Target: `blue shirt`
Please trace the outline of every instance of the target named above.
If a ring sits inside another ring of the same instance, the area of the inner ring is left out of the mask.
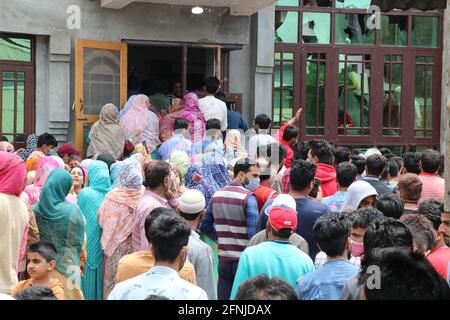
[[[193,146],[191,141],[187,139],[181,134],[175,134],[174,132],[173,137],[161,144],[158,152],[161,160],[165,160],[165,161],[169,160],[173,151],[183,151],[187,153],[189,157],[192,155],[192,150]]]
[[[247,223],[247,228],[248,238],[250,239],[257,233],[258,225],[258,218],[259,214],[257,201],[255,196],[251,195],[248,199],[245,206],[245,210]],[[212,206],[211,202],[207,209],[206,215],[205,215],[200,226],[200,231],[206,234],[212,239],[216,241],[218,240],[214,224],[214,218],[212,210]]]
[[[234,129],[242,129],[245,133],[249,128],[248,124],[247,123],[242,117],[240,113],[236,111],[232,111],[228,110],[227,113],[227,119],[228,125],[227,129],[229,130]]]
[[[339,300],[344,286],[348,280],[354,276],[359,272],[358,268],[352,265],[349,261],[343,260],[332,260],[325,263],[325,264],[321,269],[298,278],[296,292],[300,300]]]
[[[298,221],[296,233],[302,237],[308,242],[309,248],[309,255],[313,260],[319,251],[313,232],[313,228],[314,224],[319,217],[330,212],[330,209],[325,205],[319,202],[314,201],[308,198],[295,198],[297,213]],[[265,209],[270,205],[271,205],[274,199],[269,199],[266,203],[263,208],[260,215],[259,226],[259,231],[266,229],[267,219],[268,217],[265,213]]]
[[[108,297],[108,300],[143,300],[150,295],[156,295],[163,296],[171,300],[208,300],[207,295],[205,291],[197,286],[190,283],[182,279],[174,269],[162,266],[153,266],[148,272],[122,282],[118,283]]]
[[[258,275],[264,274],[271,278],[276,276],[285,281],[294,288],[297,280],[301,276],[314,271],[314,265],[310,257],[299,249],[285,241],[267,241],[248,248],[243,251],[240,257],[231,293],[230,299],[234,299],[237,291],[240,285],[247,280]]]
[[[347,192],[339,191],[334,194],[334,195],[323,198],[321,202],[329,207],[329,208],[332,212],[336,212],[341,213],[344,202],[345,196]]]

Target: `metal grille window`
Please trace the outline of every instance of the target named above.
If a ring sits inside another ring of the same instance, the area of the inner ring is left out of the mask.
[[[274,89],[273,121],[275,127],[280,125],[292,118],[294,106],[293,102],[294,88],[294,53],[283,52],[285,53],[275,53]]]

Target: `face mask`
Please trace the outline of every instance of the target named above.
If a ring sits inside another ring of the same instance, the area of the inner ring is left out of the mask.
[[[351,241],[351,255],[355,257],[360,257],[364,252],[364,244],[361,242],[359,242]]]
[[[260,185],[260,179],[258,178],[252,178],[254,179],[249,179],[248,185],[247,183],[245,186],[245,188],[249,190],[254,192]]]

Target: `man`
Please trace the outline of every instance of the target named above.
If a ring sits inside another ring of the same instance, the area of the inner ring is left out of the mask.
[[[173,151],[184,151],[190,156],[192,155],[193,147],[191,140],[186,138],[190,136],[188,131],[189,125],[189,120],[182,118],[176,118],[174,124],[174,131],[172,137],[168,140],[161,144],[158,152],[161,160],[168,161],[172,155]]]
[[[134,230],[132,234],[133,251],[145,251],[148,247],[148,243],[146,238],[144,225],[146,217],[156,208],[163,207],[176,210],[178,206],[178,200],[171,191],[171,184],[173,183],[170,178],[171,168],[170,164],[165,161],[153,161],[146,166],[145,171],[145,183],[146,189],[144,194],[140,201],[138,202],[135,213],[135,221]]]
[[[376,220],[369,225],[364,235],[364,264],[360,273],[348,280],[343,289],[340,299],[343,300],[360,300],[362,291],[364,290],[364,277],[366,276],[367,268],[371,265],[373,265],[371,258],[373,251],[377,248],[382,248],[403,247],[412,252],[413,250],[413,239],[411,233],[404,223],[392,218],[385,218],[381,220]]]
[[[363,177],[362,176],[365,170],[366,164],[366,160],[363,156],[359,155],[354,155],[350,157],[350,162],[356,166],[358,173],[356,180],[362,180]]]
[[[421,197],[422,189],[422,183],[420,179],[416,174],[412,173],[406,173],[401,176],[398,183],[398,195],[404,204],[404,213],[415,213],[417,209],[418,202]]]
[[[295,199],[299,224],[297,226],[296,232],[308,242],[310,256],[313,260],[319,251],[320,251],[312,231],[314,224],[319,217],[330,212],[329,208],[325,205],[314,200],[309,197],[314,184],[314,177],[316,174],[316,165],[310,162],[303,160],[299,160],[294,162],[290,170],[290,181],[291,185],[290,190],[290,195]],[[267,224],[267,215],[261,213],[259,224],[259,230],[263,230]],[[273,200],[268,200],[262,211],[264,212],[268,206],[272,205]]]
[[[267,200],[277,197],[277,193],[270,185],[270,180],[272,176],[270,173],[271,172],[270,163],[270,159],[263,157],[258,157],[257,161],[260,168],[261,169],[260,182],[259,186],[253,191],[257,200],[258,206],[258,210],[260,212]]]
[[[199,190],[186,190],[180,198],[180,203],[178,208],[178,212],[187,222],[191,227],[192,232],[189,238],[188,249],[188,259],[194,266],[196,274],[197,284],[199,287],[206,291],[209,300],[217,300],[217,292],[215,283],[213,253],[211,247],[199,239],[201,238],[196,231],[205,213],[205,197]]]
[[[336,168],[336,179],[338,187],[337,191],[334,195],[323,198],[321,202],[329,207],[332,212],[341,212],[343,207],[344,202],[348,187],[356,180],[357,172],[356,166],[349,162],[341,162]]]
[[[280,208],[291,209],[296,211],[296,203],[295,199],[291,196],[287,194],[281,194],[275,197],[271,205],[264,210],[261,214],[269,215],[269,211],[275,208]],[[295,232],[291,234],[288,240],[291,245],[295,246],[305,253],[309,255],[309,248],[308,244],[304,238],[303,238]],[[268,241],[268,234],[267,229],[262,230],[252,237],[248,246],[248,247],[252,246],[257,245],[263,242]]]
[[[283,192],[282,181],[284,175],[287,171],[287,168],[285,167],[286,155],[286,148],[282,145],[277,143],[273,143],[268,145],[260,146],[257,148],[257,152],[258,162],[262,159],[269,166],[263,171],[261,171],[262,175],[269,176],[269,180],[264,180],[268,183],[262,183],[260,184],[265,185],[273,189],[276,193],[280,194]]]
[[[260,114],[255,117],[254,123],[254,127],[256,134],[252,136],[249,140],[248,144],[248,148],[249,156],[254,160],[257,156],[257,148],[260,146],[268,145],[276,142],[275,138],[270,135],[269,130],[272,121],[268,115],[264,114]]]
[[[134,253],[123,256],[119,261],[116,276],[116,283],[119,283],[129,279],[133,278],[146,272],[155,265],[155,258],[151,250],[151,243],[152,241],[149,232],[151,226],[157,218],[164,215],[169,216],[176,216],[176,212],[171,209],[159,207],[155,209],[146,217],[144,229],[146,238],[149,244],[149,248],[143,251],[134,252]],[[196,273],[193,264],[187,260],[181,270],[180,268],[179,274],[181,278],[191,283],[196,284]]]
[[[215,193],[207,210],[207,213],[202,222],[200,230],[213,239],[217,240],[219,252],[219,265],[218,298],[221,300],[229,299],[240,255],[245,249],[249,241],[257,231],[258,210],[256,198],[251,191],[245,188],[250,182],[249,176],[255,175],[259,173],[258,164],[254,161],[247,158],[238,161],[234,167],[234,177],[231,183]]]
[[[297,279],[302,276],[310,272],[314,271],[314,264],[309,256],[294,246],[290,245],[288,240],[292,233],[294,233],[297,227],[297,213],[295,210],[275,207],[270,210],[268,221],[266,228],[269,241],[264,242],[248,248],[241,254],[231,294],[233,300],[240,284],[253,277],[261,274],[265,274],[269,277],[277,276],[289,284],[294,287]]]
[[[220,81],[214,77],[210,77],[205,80],[205,84],[204,88],[206,92],[206,96],[198,101],[199,108],[204,115],[206,120],[215,118],[221,121],[221,131],[225,132],[228,126],[227,117],[227,109],[226,104],[222,101],[216,98],[215,96],[219,89],[220,85]]]
[[[335,213],[321,216],[316,222],[313,229],[314,234],[320,248],[327,256],[327,261],[321,269],[303,276],[298,279],[296,292],[300,300],[339,300],[343,288],[346,282],[352,277],[358,273],[359,269],[351,264],[348,260],[348,255],[351,248],[350,240],[351,222],[349,218],[345,215]]]
[[[57,153],[59,157],[63,159],[66,169],[69,170],[71,169],[70,162],[74,155],[76,156],[80,156],[81,152],[69,144],[63,144],[58,148]]]
[[[171,104],[169,99],[165,96],[167,89],[168,85],[166,80],[163,80],[159,79],[155,81],[155,91],[157,92],[149,97],[152,106],[158,115],[159,113],[167,114],[170,108]]]
[[[422,215],[416,214],[407,214],[402,216],[399,220],[405,224],[411,232],[413,239],[414,251],[419,253],[426,257],[429,255],[435,244],[435,240],[436,238],[434,229],[431,221]]]
[[[428,149],[430,150],[425,150],[422,154],[420,164],[421,174],[420,172],[419,177],[423,184],[422,188],[422,192],[421,199],[434,198],[440,200],[444,200],[445,180],[438,175],[438,171],[441,163],[441,154],[434,150]]]
[[[317,167],[315,178],[320,179],[321,183],[320,186],[322,190],[322,196],[324,197],[331,196],[337,192],[336,175],[336,170],[333,166],[333,159],[334,149],[327,141],[323,140],[315,140],[310,142],[310,149],[308,155],[308,160],[316,165]]]
[[[418,175],[421,173],[420,164],[421,157],[421,153],[415,152],[405,152],[403,156],[403,167],[401,170],[400,174],[410,173],[414,173]]]
[[[384,193],[386,194],[379,195],[376,200],[375,204],[375,208],[382,212],[386,217],[391,217],[396,219],[400,219],[404,212],[404,203],[397,195],[390,193]]]
[[[189,237],[191,233],[191,228],[181,217],[175,216],[163,216],[157,218],[151,225],[149,229],[149,235],[152,242],[151,250],[155,259],[155,263],[153,267],[145,273],[138,276],[117,284],[109,296],[107,300],[143,300],[151,294],[163,296],[172,300],[207,300],[206,292],[202,289],[180,278],[178,272],[184,264],[187,258],[187,249]]]
[[[380,182],[380,177],[385,169],[386,163],[386,158],[379,154],[372,154],[367,158],[366,163],[366,175],[362,180],[366,181],[374,187],[379,195],[386,193],[393,193],[381,180]]]
[[[341,147],[337,147],[334,153],[335,162],[334,160],[335,166],[337,166],[341,163],[345,162],[349,162],[350,160],[351,155],[351,151],[348,147],[344,146],[339,146]]]
[[[44,133],[38,137],[37,147],[36,151],[40,151],[46,155],[50,155],[51,150],[57,146],[58,144],[56,140],[53,135],[46,133]]]
[[[249,128],[249,127],[248,123],[247,123],[239,112],[231,110],[231,106],[227,104],[227,98],[224,92],[220,91],[214,96],[218,99],[224,102],[227,106],[227,121],[228,125],[227,130],[231,130],[234,129],[241,130],[244,134]],[[222,137],[225,139],[225,136]]]
[[[280,129],[274,136],[275,139],[286,148],[286,157],[285,164],[286,168],[290,168],[292,160],[294,157],[294,152],[292,147],[297,141],[298,137],[300,133],[300,129],[296,126],[294,124],[298,122],[302,113],[302,108],[300,108],[295,115],[295,117],[291,119],[281,126]]]
[[[424,256],[407,249],[395,247],[376,250],[372,255],[371,264],[378,266],[380,287],[371,286],[373,274],[367,273],[364,278],[363,283],[364,289],[361,298],[371,300],[450,300],[450,289],[448,285],[429,264]]]
[[[277,277],[270,278],[265,275],[259,275],[248,280],[241,284],[235,296],[235,300],[258,300],[256,301],[265,300],[297,300],[297,297],[293,288],[289,284]]]

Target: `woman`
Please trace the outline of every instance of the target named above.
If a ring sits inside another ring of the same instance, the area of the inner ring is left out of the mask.
[[[136,96],[137,95],[133,95],[131,96],[130,96],[122,109],[120,110],[119,115],[119,120],[123,118],[123,117],[128,111],[131,106],[132,102]]]
[[[206,203],[205,209],[207,208],[214,193],[227,185],[231,180],[228,172],[224,164],[223,155],[219,150],[214,150],[214,152],[209,152],[204,155],[200,165],[194,165],[189,168],[185,180],[185,185],[187,189],[195,189],[200,191],[205,195]]]
[[[186,175],[190,165],[190,159],[187,153],[183,151],[182,151],[177,150],[173,151],[171,156],[170,159],[170,163],[174,166],[179,170],[181,180],[184,181]]]
[[[181,99],[176,98],[175,100],[174,98],[174,103],[169,111],[169,114],[168,114],[164,116],[160,119],[160,137],[161,143],[171,138],[173,132],[173,128],[176,117],[177,119],[184,108],[184,107],[183,103]],[[175,103],[175,101],[180,101],[180,103]]]
[[[41,240],[47,241],[53,244],[56,248],[57,252],[56,267],[51,274],[51,278],[56,278],[64,285],[64,294],[66,300],[83,300],[83,294],[79,287],[80,279],[77,278],[81,273],[80,259],[82,252],[84,242],[85,226],[83,215],[77,205],[64,201],[72,185],[72,179],[69,173],[64,169],[56,169],[51,172],[45,183],[38,203],[31,207],[35,214]]]
[[[362,208],[373,207],[376,199],[377,193],[374,187],[365,181],[360,180],[351,184],[346,193],[343,206],[342,212],[350,212]]]
[[[91,128],[89,135],[90,142],[87,151],[87,157],[92,157],[99,154],[110,154],[117,160],[122,158],[125,144],[127,137],[123,129],[120,125],[118,115],[118,108],[113,104],[109,103],[109,104],[104,105],[100,113],[100,118]]]
[[[132,241],[132,232],[134,225],[134,214],[137,204],[144,192],[142,169],[140,163],[132,157],[123,161],[122,168],[119,174],[119,186],[108,193],[98,211],[98,220],[102,230],[101,244],[104,252],[104,267],[103,298],[106,300],[109,294],[115,286],[115,278],[119,260],[125,255],[133,252]]]
[[[227,136],[226,136],[224,144],[226,161],[228,166],[230,165],[232,160],[236,158],[244,158],[248,156],[248,154],[245,149],[242,145],[242,136],[239,130],[234,129],[227,132]]]
[[[104,162],[98,161],[94,161],[89,167],[89,186],[81,191],[78,197],[78,204],[86,220],[87,248],[87,259],[81,284],[85,299],[90,300],[102,300],[102,293],[103,252],[100,243],[102,231],[97,220],[97,213],[99,208],[107,194],[110,190],[111,186],[108,167]]]
[[[118,161],[111,165],[110,172],[110,178],[111,188],[115,188],[118,187],[119,183],[119,179],[118,179],[120,171],[122,170],[123,163],[122,161]]]
[[[87,178],[87,177],[84,170],[80,167],[78,166],[74,166],[69,172],[72,178],[73,184],[68,195],[66,199],[69,202],[73,203],[77,203],[77,199],[81,191],[85,185]]]
[[[17,154],[18,155],[25,161],[26,161],[31,154],[37,149],[38,136],[35,134],[30,134],[32,135],[28,136],[26,143],[26,148],[27,149],[18,151]]]
[[[10,143],[6,141],[1,141],[0,144],[0,151],[2,151],[12,153],[14,152],[14,146]]]
[[[159,118],[155,113],[149,110],[151,105],[148,96],[140,94],[135,97],[132,102],[128,112],[123,117],[119,122],[124,130],[127,137],[134,145],[145,142],[149,153],[154,152],[160,143],[159,136]]]
[[[198,96],[194,93],[188,93],[183,97],[184,108],[182,112],[180,112],[179,117],[187,119],[190,123],[189,128],[192,143],[197,146],[197,145],[201,145],[201,141],[205,138],[206,130],[206,122],[205,118],[203,114],[200,110],[198,104]],[[202,150],[198,150],[199,152]]]
[[[28,212],[26,204],[19,198],[25,187],[26,169],[24,161],[18,156],[11,153],[0,151],[0,221],[1,225],[0,240],[0,293],[4,293],[9,294],[17,283],[17,278],[19,258],[24,237],[28,228]]]
[[[53,157],[44,157],[38,163],[36,171],[34,180],[34,184],[26,187],[25,192],[28,197],[28,203],[30,206],[35,205],[38,201],[43,187],[49,175],[52,171],[61,167],[60,163]]]

